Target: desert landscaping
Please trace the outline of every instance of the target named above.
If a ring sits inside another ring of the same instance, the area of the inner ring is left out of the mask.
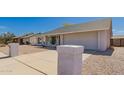
[[[99,75],[120,75],[124,74],[124,47],[113,47],[113,49],[112,50],[108,50],[108,51],[101,53],[96,54],[98,53],[96,53],[90,56],[83,64],[82,70],[82,74],[86,74]]]
[[[85,50],[84,53],[85,60],[83,61],[82,72],[83,75],[119,75],[124,74],[124,47],[114,47],[104,52],[89,50]],[[56,50],[52,50],[45,48],[35,46],[27,45],[20,45],[19,48],[19,56],[18,56],[15,58],[19,60],[19,64],[21,64],[25,66],[27,65],[37,72],[37,70],[41,72],[39,73],[28,73],[31,74],[40,74],[42,72],[45,74],[57,74],[56,70],[57,68],[57,54]],[[7,47],[2,47],[0,48],[0,52],[4,53],[8,55],[8,49],[10,49],[6,46]],[[44,60],[49,60],[47,61],[52,63],[44,63]],[[5,64],[6,64],[6,62],[2,63],[1,62],[2,66]],[[39,59],[41,55],[41,61],[40,63]],[[5,59],[1,59],[1,61],[6,60],[6,57]],[[39,63],[40,65],[37,68],[37,66]],[[33,61],[33,62],[32,63],[29,61]],[[34,60],[36,61],[34,62],[33,60]],[[22,63],[20,62],[21,60],[22,62]],[[18,74],[18,73],[19,72],[15,73]],[[47,57],[49,58],[44,58]],[[25,73],[20,73],[23,74]],[[9,66],[8,64],[7,66]],[[11,73],[10,71],[9,73]],[[25,64],[22,64],[23,63]],[[7,73],[8,75],[8,72]]]

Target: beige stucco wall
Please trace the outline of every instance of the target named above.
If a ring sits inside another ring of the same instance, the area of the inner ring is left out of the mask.
[[[110,38],[109,40],[110,34],[111,33],[107,30],[106,29],[107,33],[107,48],[109,48],[110,42]]]
[[[110,47],[111,30],[104,30],[102,31],[85,32],[79,33],[74,33],[62,35],[60,35],[61,46],[62,44],[67,45],[81,45],[85,46],[85,49],[90,49],[104,51],[108,48]]]
[[[98,34],[98,50],[103,51],[105,51],[107,48],[108,44],[108,40],[107,37],[108,39],[107,35],[107,31],[99,31]]]
[[[25,38],[24,37],[23,42],[25,45],[27,41],[30,42],[30,39],[29,38]]]
[[[110,30],[106,30],[107,32],[107,42],[108,40],[107,44],[107,48],[109,48],[111,44],[110,45],[110,41],[112,36],[112,21],[109,29]]]
[[[104,51],[108,48],[110,47],[110,42],[111,34],[111,30],[105,30],[103,31],[99,31],[98,34],[98,50],[103,51]]]
[[[63,45],[64,41],[63,42],[64,38],[64,35],[62,35],[64,34],[60,35],[60,45]]]
[[[36,40],[37,44],[40,43],[40,44],[46,42],[46,36],[37,36],[37,42]]]
[[[94,50],[98,49],[98,32],[96,31],[92,32],[87,32],[79,33],[65,34],[64,37],[63,41],[64,39],[64,44],[69,45],[82,45],[86,48],[84,49],[96,49]]]
[[[31,37],[30,38],[30,44],[33,45],[38,44],[38,40],[37,36],[33,36]]]

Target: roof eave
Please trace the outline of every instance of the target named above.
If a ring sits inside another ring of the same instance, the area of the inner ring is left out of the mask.
[[[70,32],[58,33],[51,34],[47,33],[49,34],[43,34],[47,36],[50,35],[57,35],[66,34],[77,33],[90,32],[103,31],[108,30],[110,29],[98,29],[96,30],[83,31],[80,31]]]

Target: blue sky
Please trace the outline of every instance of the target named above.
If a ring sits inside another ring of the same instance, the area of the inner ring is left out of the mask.
[[[9,17],[11,18],[7,17],[0,17],[0,33],[8,32],[12,32],[13,33],[16,35],[22,35],[26,33],[33,32],[37,33],[40,32],[45,32],[50,31],[59,27],[63,26],[63,24],[69,23],[74,24],[87,22],[96,20],[97,19],[102,19],[99,17]],[[114,18],[116,17],[112,18],[113,22],[113,34],[116,35],[124,35],[124,19],[123,17],[117,18],[119,17]]]

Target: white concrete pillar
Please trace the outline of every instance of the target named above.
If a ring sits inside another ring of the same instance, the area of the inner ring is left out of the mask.
[[[18,50],[19,46],[19,43],[10,43],[9,46],[9,56],[14,57],[14,56],[18,56],[19,52],[19,48]]]
[[[83,59],[82,61],[82,55],[84,51],[84,47],[82,46],[68,45],[59,45],[61,46],[57,46],[58,56],[58,75],[80,75],[81,73],[82,67],[82,63]]]

